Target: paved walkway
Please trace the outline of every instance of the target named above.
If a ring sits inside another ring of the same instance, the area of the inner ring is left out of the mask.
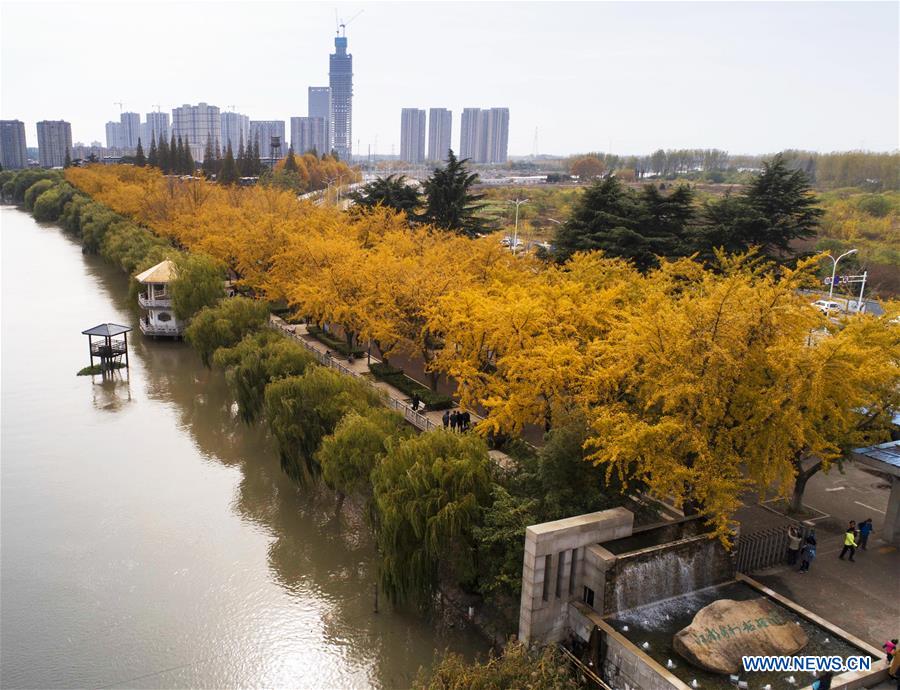
[[[406,421],[422,431],[429,431],[443,427],[442,417],[444,411],[412,411],[411,400],[405,393],[382,381],[375,380],[369,370],[369,361],[380,364],[380,360],[374,357],[356,359],[352,362],[342,355],[331,352],[327,346],[308,333],[306,324],[289,324],[279,317],[273,315],[270,320],[273,326],[284,332],[303,345],[316,356],[321,363],[336,369],[348,375],[363,379],[370,385],[385,393],[387,405],[402,414]],[[500,467],[509,468],[514,464],[514,460],[502,451],[492,450],[488,454]],[[473,423],[478,423],[483,418],[470,411]]]
[[[785,565],[752,573],[753,578],[878,648],[888,639],[900,636],[900,550],[879,538],[889,492],[884,479],[848,462],[842,474],[835,468],[828,474],[819,473],[809,481],[803,503],[816,512],[810,523],[815,526],[818,544],[817,557],[807,575]],[[843,541],[843,533],[851,519],[858,522],[871,517],[876,528],[869,540],[868,549],[858,551],[854,562],[838,560]],[[786,520],[759,506],[749,506],[739,513],[743,531],[749,532],[768,527],[780,520],[787,526]]]

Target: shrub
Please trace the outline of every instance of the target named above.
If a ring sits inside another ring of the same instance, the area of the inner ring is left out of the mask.
[[[344,340],[336,338],[325,331],[313,325],[307,325],[307,332],[315,338],[332,349],[346,356],[362,357],[366,354],[366,350],[359,347],[349,348]]]
[[[375,378],[392,386],[411,397],[416,393],[427,410],[442,410],[451,408],[454,404],[452,397],[434,391],[405,375],[403,370],[384,363],[373,363],[368,367]]]

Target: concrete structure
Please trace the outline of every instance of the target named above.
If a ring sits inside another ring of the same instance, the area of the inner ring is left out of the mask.
[[[149,151],[149,148],[154,139],[158,146],[162,140],[169,141],[171,136],[170,117],[169,113],[157,112],[146,113],[146,121],[142,126],[142,133],[141,135],[142,145],[145,151]]]
[[[403,108],[401,112],[401,135],[400,160],[413,163],[425,162],[426,111],[413,108]]]
[[[139,137],[141,139],[141,123],[139,113],[131,112],[125,112],[120,114],[121,132],[122,139],[121,144],[122,148],[132,149],[136,149]],[[145,148],[149,147],[149,142],[141,142]]]
[[[147,312],[140,320],[140,329],[143,334],[153,336],[178,337],[182,335],[184,324],[176,318],[173,309],[169,285],[177,276],[175,264],[170,260],[166,260],[139,274],[135,278],[142,287],[142,291],[138,296],[139,306]]]
[[[428,118],[428,149],[427,160],[432,161],[445,161],[451,144],[452,114],[450,110],[445,108],[430,108]]]
[[[526,529],[519,628],[519,639],[527,643],[547,643],[562,640],[568,625],[568,607],[571,600],[588,599],[590,607],[600,603],[603,590],[595,581],[599,556],[594,552],[600,543],[632,535],[633,513],[623,508],[613,509],[531,526]]]
[[[25,168],[28,164],[26,139],[24,123],[18,120],[0,120],[0,163],[4,170]]]
[[[302,154],[312,150],[320,156],[328,152],[329,148],[327,128],[327,121],[320,117],[292,117],[290,121],[291,125],[291,146],[296,154]]]
[[[462,113],[459,154],[461,158],[469,158],[475,163],[490,164],[505,163],[508,159],[509,108],[492,108],[488,110],[483,110],[475,108],[465,108]]]
[[[879,445],[863,448],[853,449],[853,457],[856,462],[874,469],[889,476],[891,489],[882,529],[882,537],[887,541],[900,547],[900,441],[893,441]]]
[[[329,83],[331,94],[331,108],[330,123],[333,139],[333,148],[341,160],[349,161],[351,157],[352,143],[352,55],[347,52],[347,36],[341,35],[334,38],[335,52],[330,55],[329,66]]]
[[[172,132],[177,140],[178,136],[190,146],[192,156],[195,162],[202,162],[207,142],[211,138],[214,146],[216,140],[222,142],[220,111],[218,107],[202,102],[194,106],[187,104],[172,110]]]
[[[41,121],[36,123],[39,151],[39,159],[41,167],[51,168],[64,166],[67,152],[71,157],[72,139],[70,122],[61,121]]]
[[[122,131],[122,125],[118,122],[110,121],[105,124],[106,143],[106,147],[110,149],[121,149],[123,140]]]
[[[229,142],[231,145],[233,154],[236,158],[242,143],[245,148],[250,141],[250,121],[248,116],[234,112],[226,112],[221,114],[220,120],[221,124],[221,139],[219,143],[222,156],[227,149]]]
[[[280,143],[280,147],[274,151],[274,157],[279,158],[287,154],[287,141],[285,135],[285,122],[280,120],[276,121],[269,121],[249,120],[249,133],[250,141],[258,143],[259,149],[259,154],[261,158],[271,158],[273,154],[271,141],[273,137],[277,137]]]
[[[331,119],[332,101],[330,87],[308,87],[308,118],[320,118],[325,121],[326,137],[326,148],[319,151],[320,155],[326,153],[330,152],[333,146],[333,124]],[[298,148],[294,151],[299,153]]]

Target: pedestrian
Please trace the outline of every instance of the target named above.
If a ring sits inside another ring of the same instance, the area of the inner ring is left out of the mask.
[[[898,689],[900,689],[900,654],[895,653],[891,661],[889,668],[889,674],[891,678],[896,680]]]
[[[885,642],[882,646],[886,653],[886,659],[889,664],[897,651],[898,638],[894,638]]]
[[[787,562],[790,567],[796,564],[801,545],[801,535],[799,529],[795,526],[789,526],[788,535],[788,558]]]
[[[801,559],[801,566],[798,572],[807,573],[813,560],[816,558],[816,541],[814,536],[810,535],[807,539],[801,551],[800,557]]]
[[[462,414],[463,430],[468,431],[470,427],[471,421],[471,417],[469,411],[465,411],[460,414]]]
[[[458,412],[454,410],[450,416],[450,425],[451,431],[456,431],[457,429],[459,419],[458,418]]]
[[[849,562],[855,562],[854,555],[857,547],[857,543],[855,539],[855,523],[852,522],[845,533],[844,538],[843,547],[838,558],[843,561],[845,554],[849,553]]]
[[[417,393],[414,393],[412,399],[412,409],[413,411],[417,411],[420,405],[420,399]]]
[[[449,428],[450,422],[450,414],[449,410],[445,410],[444,414],[442,416],[442,423],[445,430]]]
[[[859,525],[859,545],[861,549],[866,550],[867,546],[867,542],[870,534],[874,531],[873,526],[872,518],[868,518]]]

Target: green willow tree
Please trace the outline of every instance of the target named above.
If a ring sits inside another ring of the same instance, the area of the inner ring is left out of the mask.
[[[204,365],[210,367],[213,355],[218,348],[234,346],[249,333],[256,331],[266,326],[269,316],[268,309],[264,303],[244,297],[234,297],[219,302],[216,306],[203,308],[194,316],[185,332],[185,338],[197,351]]]
[[[214,306],[224,295],[225,270],[223,265],[211,257],[200,254],[187,254],[179,256],[176,262],[177,276],[170,287],[174,312],[179,319],[187,321],[203,308]]]
[[[373,494],[378,520],[376,535],[380,559],[379,576],[383,588],[391,600],[398,603],[409,602],[426,608],[437,590],[442,576],[465,587],[474,587],[477,575],[476,540],[473,533],[483,509],[490,504],[490,461],[484,440],[473,434],[459,434],[438,430],[394,444],[372,473]]]
[[[313,367],[300,376],[288,377],[269,384],[265,391],[265,417],[277,442],[282,470],[297,482],[306,483],[319,475],[320,467],[315,457],[323,438],[333,433],[337,425],[344,416],[352,411],[361,412],[380,403],[376,392],[363,382],[324,367]]]
[[[479,216],[480,202],[484,195],[472,193],[471,187],[478,182],[478,173],[469,173],[465,165],[468,159],[458,160],[451,149],[444,167],[435,168],[431,176],[424,183],[425,206],[421,219],[437,227],[471,237],[477,237],[485,228],[485,221]]]

